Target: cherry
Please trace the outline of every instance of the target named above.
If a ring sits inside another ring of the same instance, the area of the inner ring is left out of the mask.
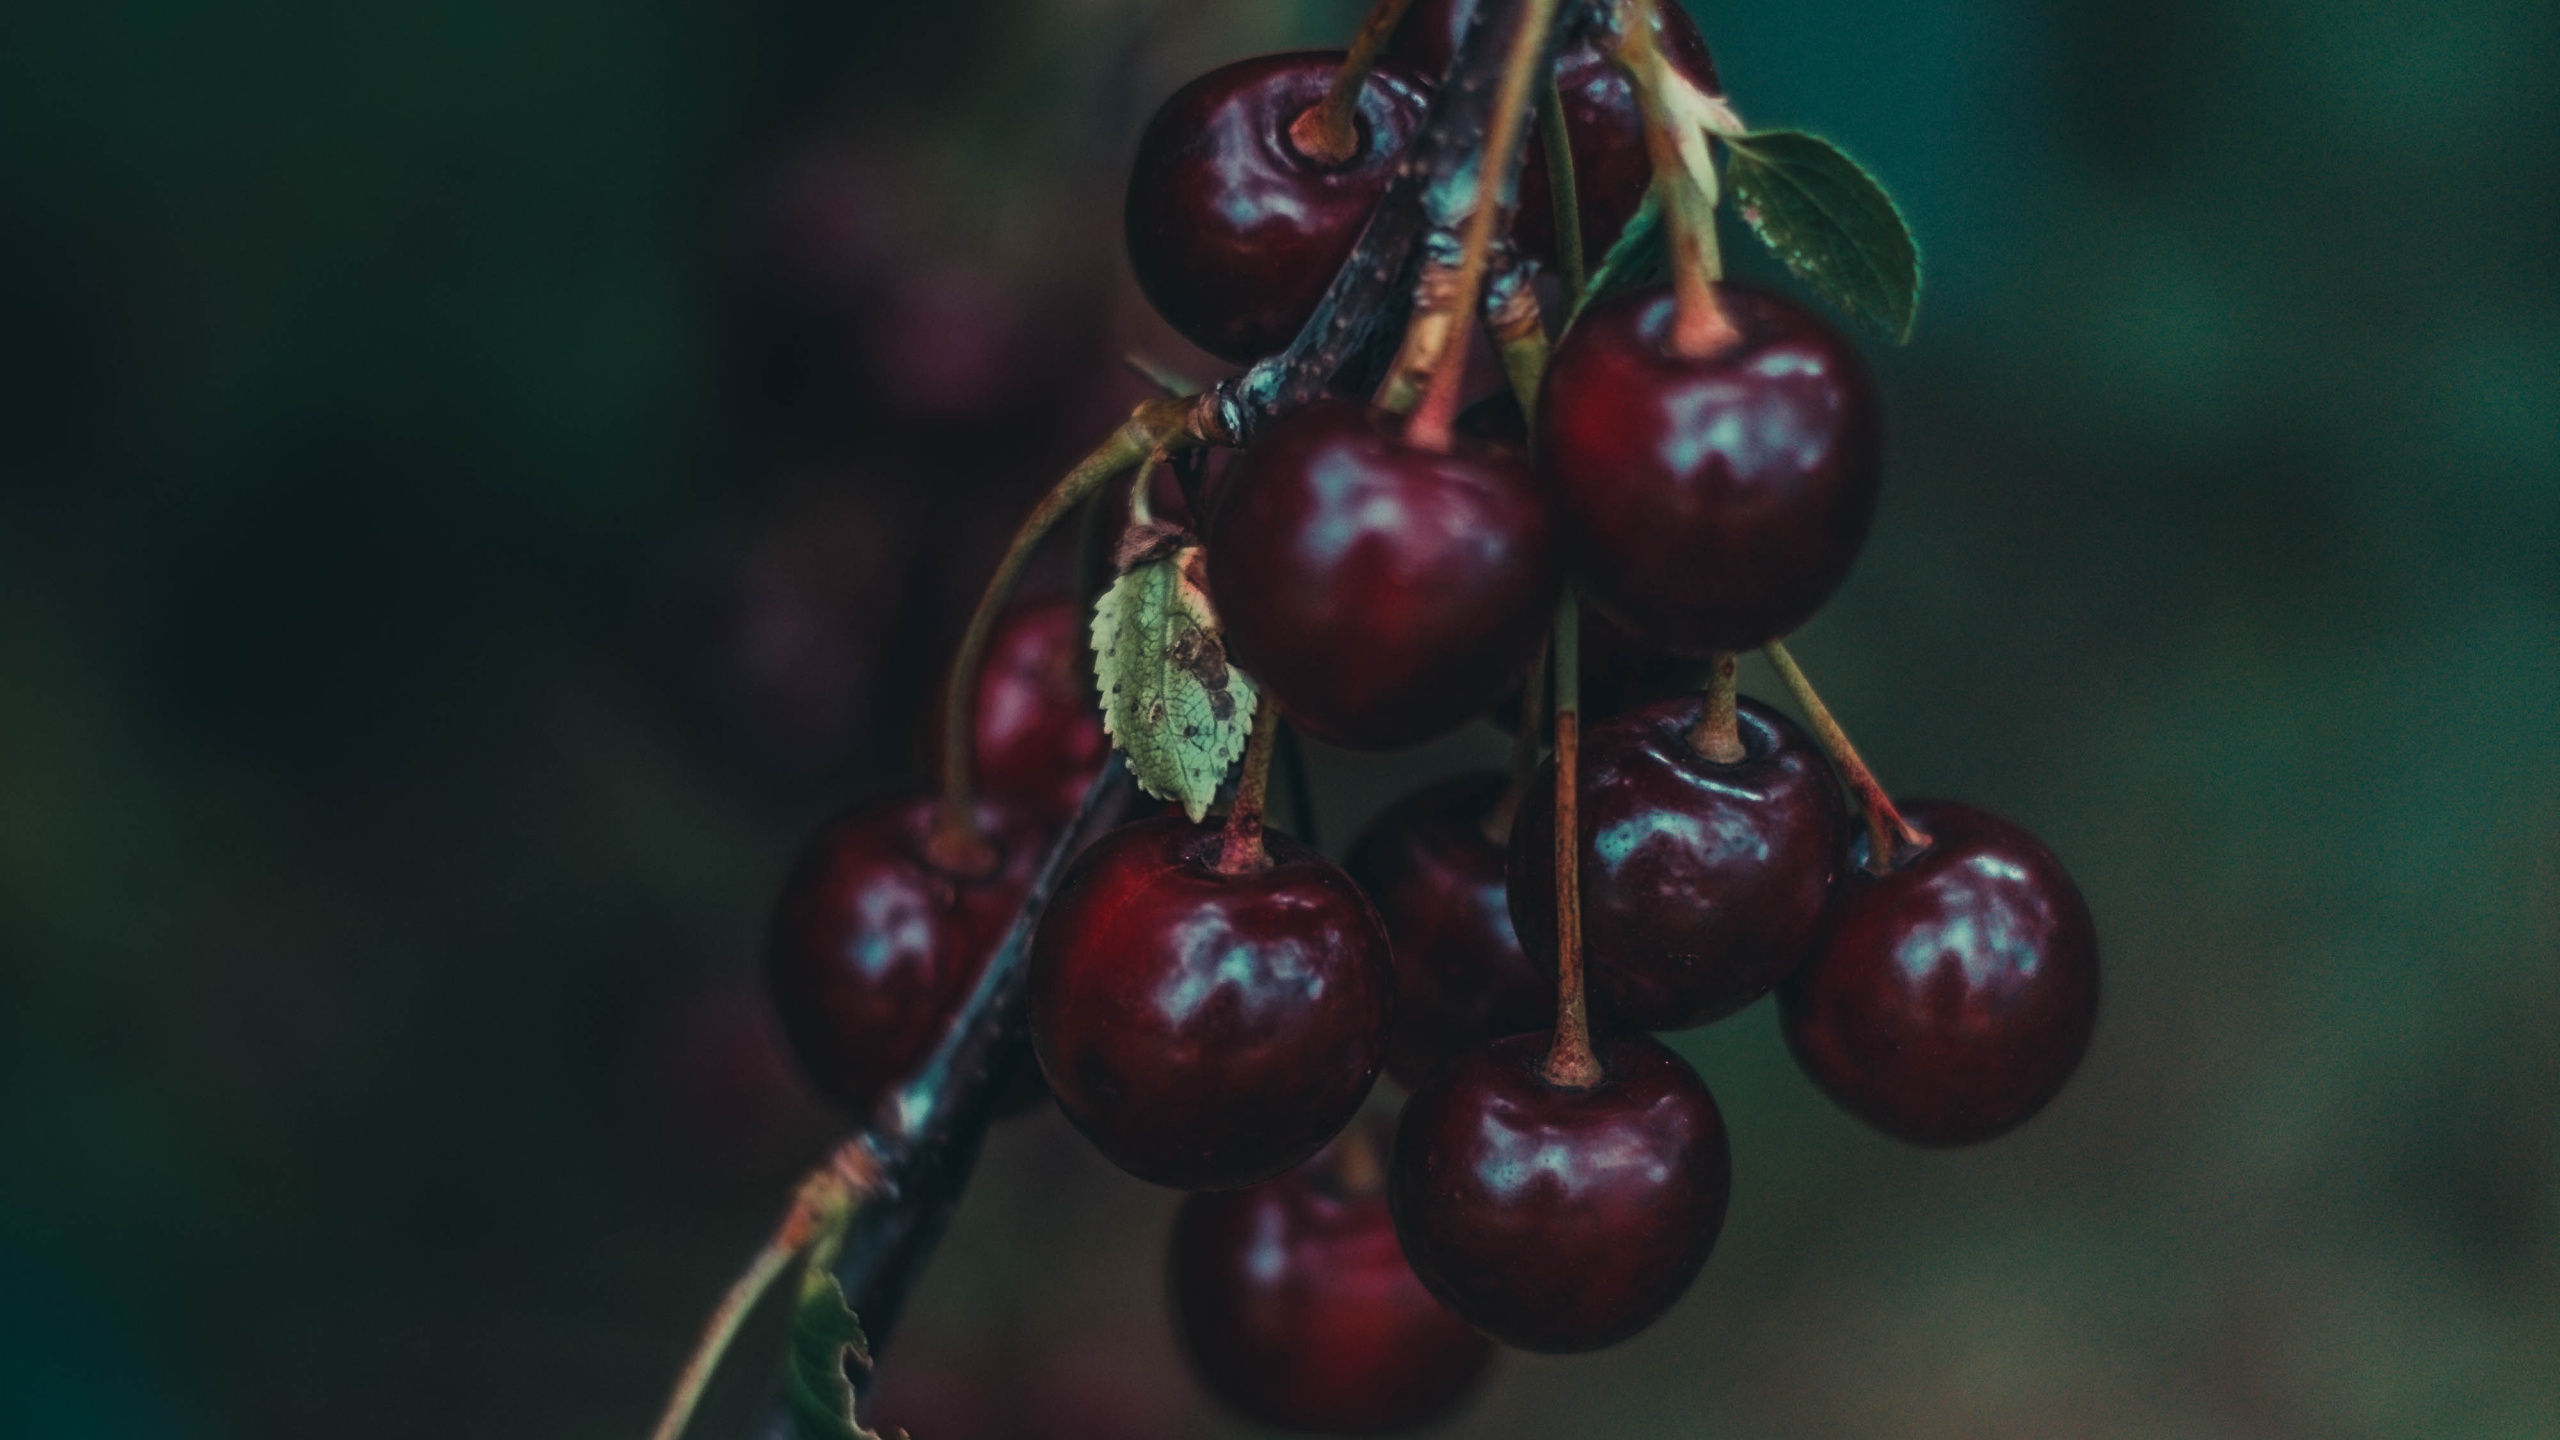
[[[1029,978],[1033,1049],[1062,1109],[1108,1158],[1142,1179],[1179,1188],[1230,1188],[1257,1183],[1304,1160],[1342,1129],[1365,1098],[1385,1057],[1395,983],[1386,933],[1375,911],[1347,875],[1302,842],[1265,830],[1265,866],[1232,875],[1217,869],[1222,829],[1173,814],[1125,825],[1090,846],[1064,876],[1034,937]]]
[[[1171,1285],[1179,1330],[1198,1373],[1221,1402],[1244,1418],[1280,1428],[1354,1434],[1401,1430],[1428,1423],[1455,1408],[1475,1386],[1492,1359],[1492,1345],[1431,1296],[1416,1278],[1396,1239],[1384,1191],[1384,1127],[1354,1126],[1317,1158],[1249,1190],[1190,1195],[1177,1213],[1171,1251]]]
[[[1408,1101],[1400,1123],[1388,1194],[1398,1236],[1423,1283],[1463,1318],[1510,1346],[1549,1353],[1587,1352],[1626,1339],[1655,1321],[1684,1293],[1708,1258],[1722,1225],[1731,1187],[1726,1127],[1708,1089],[1685,1061],[1649,1036],[1621,1035],[1595,1043],[1604,1078],[1587,1090],[1557,1086],[1541,1074],[1549,1038],[1536,1034],[1509,1037],[1443,1065]]]
[[[1039,838],[993,803],[979,806],[980,824],[998,852],[998,865],[984,876],[955,876],[925,858],[940,804],[933,796],[913,796],[852,807],[826,822],[804,845],[782,888],[768,942],[768,977],[786,1034],[819,1088],[851,1114],[867,1117],[883,1095],[929,1055],[945,1023],[967,997],[1027,893],[1041,858]]]
[[[1445,454],[1410,444],[1399,435],[1400,418],[1339,399],[1316,401],[1271,423],[1237,461],[1207,534],[1210,586],[1232,657],[1276,698],[1293,721],[1317,738],[1353,748],[1392,748],[1433,738],[1491,707],[1513,685],[1536,652],[1561,581],[1548,498],[1517,453],[1461,436]]]
[[[978,786],[1039,822],[1057,825],[1072,817],[1111,749],[1083,662],[1085,618],[1081,607],[1069,599],[1020,607],[1006,616],[991,637],[978,691],[974,741]]]
[[[1486,833],[1486,818],[1500,802],[1507,783],[1500,774],[1480,773],[1447,778],[1405,797],[1376,816],[1350,847],[1344,866],[1377,907],[1391,939],[1397,978],[1396,1022],[1386,1069],[1409,1087],[1417,1084],[1448,1056],[1502,1036],[1549,1027],[1554,1017],[1554,988],[1524,956],[1505,897],[1506,846]]]
[[[1397,67],[1380,65],[1364,80],[1355,116],[1362,148],[1339,165],[1307,157],[1288,136],[1292,123],[1323,97],[1345,55],[1334,51],[1280,54],[1238,61],[1196,79],[1164,102],[1141,138],[1126,201],[1126,232],[1132,268],[1146,297],[1176,330],[1210,353],[1240,365],[1281,350],[1304,324],[1349,254],[1427,110],[1429,86]]]
[[[1707,711],[1707,697],[1693,694],[1655,702],[1582,732],[1577,807],[1582,859],[1581,908],[1588,985],[1597,1005],[1618,1022],[1645,1030],[1683,1029],[1729,1016],[1766,993],[1806,958],[1821,935],[1847,827],[1846,807],[1828,765],[1809,737],[1783,715],[1748,699],[1736,705],[1744,758],[1730,765],[1709,759],[1688,738]],[[1511,912],[1531,959],[1550,975],[1555,969],[1554,802],[1551,759],[1519,808],[1509,849]]]
[[[2025,1122],[2057,1094],[2083,1057],[2093,1034],[2099,995],[2097,944],[2091,912],[2056,856],[2028,832],[1992,814],[1953,801],[1923,801],[1903,806],[1903,814],[1932,840],[1881,877],[1865,868],[1870,844],[1862,834],[1850,846],[1847,878],[1828,939],[1779,992],[1783,1034],[1804,1071],[1842,1107],[1888,1135],[1925,1146],[1956,1146],[1988,1140]]]
[[[1584,254],[1595,265],[1640,205],[1651,182],[1651,166],[1633,93],[1624,75],[1597,44],[1587,37],[1560,48],[1555,60],[1555,76],[1575,168],[1576,196]],[[1418,0],[1397,33],[1389,54],[1422,76],[1442,75],[1477,7],[1474,0]],[[1524,158],[1513,235],[1526,253],[1552,263],[1556,255],[1553,195],[1542,149],[1533,136]],[[1681,5],[1655,5],[1655,38],[1671,65],[1712,95],[1722,91],[1708,45]]]
[[[1666,650],[1697,655],[1754,648],[1795,628],[1814,613],[1843,580],[1867,533],[1878,499],[1881,438],[1878,408],[1867,372],[1851,344],[1798,306],[1763,292],[1719,284],[1713,290],[1740,339],[1710,359],[1685,360],[1666,349],[1675,306],[1668,288],[1638,290],[1594,305],[1558,347],[1541,393],[1540,468],[1557,486],[1574,567],[1591,603],[1637,637]]]

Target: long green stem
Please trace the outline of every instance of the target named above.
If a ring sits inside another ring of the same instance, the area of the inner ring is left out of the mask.
[[[1877,875],[1889,873],[1898,858],[1898,845],[1925,849],[1931,837],[1905,820],[1782,642],[1773,639],[1763,650],[1812,726],[1817,740],[1858,799],[1868,825],[1870,846],[1867,868]]]
[[[1550,1049],[1541,1068],[1545,1080],[1560,1087],[1582,1089],[1597,1085],[1604,1076],[1591,1044],[1583,960],[1579,878],[1578,767],[1578,602],[1569,583],[1559,604],[1551,646],[1555,687],[1554,809],[1553,854],[1556,893],[1558,1009]]]
[[[1566,310],[1569,314],[1580,302],[1587,285],[1587,258],[1584,251],[1579,215],[1578,184],[1559,88],[1550,74],[1540,108],[1539,125],[1553,205],[1557,257],[1567,286]]]
[[[1190,443],[1186,425],[1191,405],[1173,398],[1142,401],[1130,418],[1052,488],[1022,521],[981,596],[954,659],[942,717],[942,802],[937,827],[928,844],[928,859],[947,872],[964,875],[983,874],[995,864],[996,854],[977,824],[974,790],[974,716],[985,650],[1024,570],[1040,543],[1059,520],[1112,479],[1167,448]]]

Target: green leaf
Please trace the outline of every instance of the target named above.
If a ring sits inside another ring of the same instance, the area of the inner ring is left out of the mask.
[[[857,1395],[852,1371],[868,1376],[871,1366],[866,1337],[834,1274],[824,1264],[812,1263],[805,1270],[795,1315],[785,1385],[785,1398],[795,1440],[882,1440],[856,1420]]]
[[[1663,282],[1669,275],[1668,244],[1657,193],[1649,187],[1640,206],[1623,227],[1598,267],[1590,272],[1583,292],[1568,315],[1567,328],[1596,300],[1643,285]]]
[[[1146,793],[1182,804],[1192,820],[1199,821],[1249,738],[1257,697],[1251,681],[1227,663],[1221,630],[1202,583],[1198,545],[1186,543],[1124,572],[1097,602],[1091,633],[1107,731],[1128,759],[1132,775]]]
[[[1909,228],[1890,197],[1867,171],[1826,140],[1802,132],[1779,130],[1725,137],[1732,154],[1724,178],[1745,220],[1789,269],[1846,313],[1898,342],[1907,342],[1913,329],[1921,284],[1920,259]]]

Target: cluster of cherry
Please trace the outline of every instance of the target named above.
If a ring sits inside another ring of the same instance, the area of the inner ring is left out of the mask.
[[[1179,1322],[1205,1379],[1231,1407],[1286,1427],[1396,1429],[1446,1412],[1502,1343],[1547,1353],[1598,1349],[1645,1329],[1691,1285],[1718,1237],[1731,1189],[1726,1126],[1699,1075],[1651,1034],[1723,1020],[1774,990],[1790,1048],[1820,1088],[1883,1132],[1926,1146],[1978,1143],[2023,1123],[2058,1092],[2089,1044],[2098,997],[2091,916],[2056,857],[2020,827],[1952,801],[1893,805],[1778,644],[1838,588],[1868,531],[1879,489],[1879,406],[1856,349],[1790,300],[1712,282],[1633,289],[1589,305],[1557,343],[1532,409],[1486,403],[1442,434],[1350,397],[1322,398],[1270,421],[1200,499],[1197,559],[1220,632],[1205,641],[1259,686],[1262,708],[1234,806],[1222,821],[1171,810],[1104,835],[1072,863],[1041,918],[1028,961],[1032,1047],[1048,1092],[1105,1156],[1141,1179],[1188,1190],[1172,1255]],[[1082,611],[1064,604],[1016,610],[996,632],[975,697],[973,790],[897,800],[855,808],[822,829],[787,880],[771,940],[771,978],[794,1046],[835,1099],[864,1114],[931,1049],[1024,900],[1040,856],[1109,751],[1086,673]],[[1128,201],[1130,254],[1147,295],[1185,336],[1237,362],[1277,351],[1307,322],[1394,173],[1473,6],[1422,0],[1381,61],[1320,52],[1240,61],[1204,76],[1167,102],[1143,138]],[[1524,740],[1518,773],[1442,780],[1386,809],[1342,866],[1261,822],[1273,714],[1333,744],[1377,750],[1414,744],[1510,704]],[[1598,43],[1574,43],[1553,62],[1584,245],[1597,250],[1637,209],[1653,172],[1636,95]],[[1559,248],[1548,173],[1535,151],[1523,167],[1515,243],[1534,260]],[[1720,93],[1706,47],[1675,5],[1650,6],[1659,52],[1705,95]],[[1764,645],[1815,732],[1733,692],[1736,653]],[[1391,1139],[1355,1120],[1382,1069],[1412,1088]],[[1582,688],[1584,663],[1621,683]]]

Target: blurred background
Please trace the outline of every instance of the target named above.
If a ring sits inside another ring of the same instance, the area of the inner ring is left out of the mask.
[[[0,1434],[36,1437],[638,1436],[706,1310],[835,1126],[777,1048],[756,972],[763,913],[793,843],[825,812],[911,772],[920,696],[1014,514],[1140,394],[1114,358],[1132,346],[1212,376],[1143,312],[1119,254],[1120,177],[1138,124],[1180,82],[1227,57],[1347,36],[1356,0],[338,4],[11,0],[0,12]],[[1829,133],[1886,177],[1922,236],[1930,289],[1910,348],[1870,347],[1887,392],[1892,466],[1876,535],[1846,590],[1795,647],[1890,785],[1988,804],[2037,829],[2076,870],[2106,943],[2106,1014],[2078,1081],[2024,1132],[1972,1153],[1900,1149],[1837,1112],[1794,1073],[1767,1007],[1685,1037],[1734,1130],[1735,1206],[1715,1262],[1671,1319],[1619,1349],[1572,1361],[1513,1356],[1448,1433],[1490,1436],[2560,1437],[2560,244],[2560,7],[2523,0],[1716,2],[1694,6],[1744,116]],[[1159,1266],[1171,1196],[1117,1175],[1047,1112],[1004,1127],[888,1362],[883,1414],[930,1439],[1226,1435],[1172,1349]],[[1325,843],[1424,778],[1500,755],[1489,731],[1404,757],[1315,756]]]

